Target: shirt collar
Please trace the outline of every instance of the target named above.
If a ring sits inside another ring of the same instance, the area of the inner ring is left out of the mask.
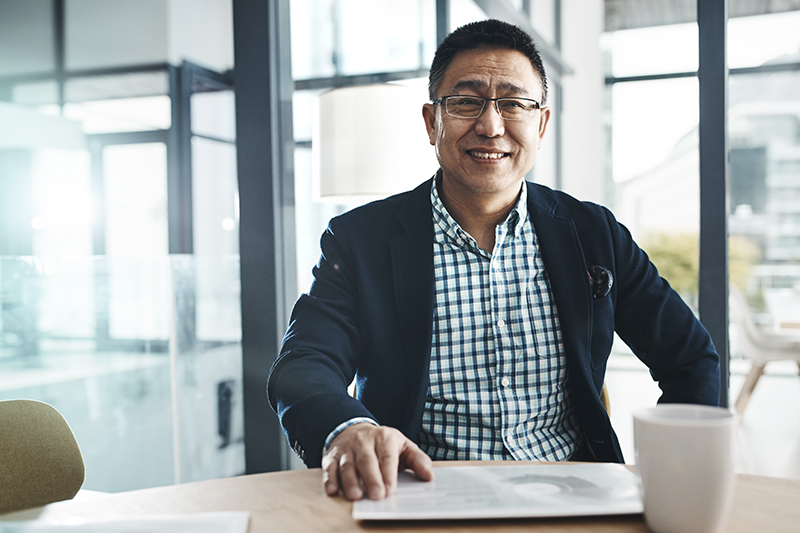
[[[470,242],[477,246],[472,237],[468,235],[452,217],[444,206],[438,193],[437,185],[438,175],[433,181],[430,195],[433,211],[434,223],[438,224],[445,234],[460,244],[463,241]],[[524,224],[528,214],[527,209],[527,185],[523,179],[520,196],[515,206],[501,225],[506,227],[507,234],[512,234],[517,238],[522,231]]]
[[[522,185],[521,192],[517,203],[512,210],[504,223],[509,225],[508,230],[516,236],[519,236],[522,231],[523,226],[528,214],[527,207],[527,185],[525,180],[523,180]]]

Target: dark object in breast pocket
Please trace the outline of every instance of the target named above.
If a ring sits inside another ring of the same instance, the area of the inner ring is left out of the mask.
[[[596,265],[589,267],[588,273],[590,285],[592,289],[592,294],[594,299],[602,298],[608,295],[613,284],[613,277],[610,271],[603,267]]]

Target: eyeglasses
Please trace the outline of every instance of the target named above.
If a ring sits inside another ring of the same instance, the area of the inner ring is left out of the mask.
[[[432,104],[437,105],[443,105],[446,113],[452,117],[473,119],[481,116],[488,102],[492,100],[499,115],[506,120],[525,120],[531,118],[540,107],[540,103],[534,99],[514,97],[492,98],[486,98],[477,96],[457,95],[451,95],[438,98]]]

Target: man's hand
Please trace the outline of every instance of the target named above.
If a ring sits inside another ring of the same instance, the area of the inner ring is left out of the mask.
[[[347,499],[352,501],[361,499],[366,495],[369,499],[379,500],[393,493],[397,484],[398,470],[411,469],[416,477],[424,481],[433,480],[432,460],[418,446],[396,429],[384,426],[378,426],[368,423],[360,423],[349,427],[340,433],[332,442],[328,452],[322,459],[323,482],[326,493],[332,496],[337,494],[340,490]]]

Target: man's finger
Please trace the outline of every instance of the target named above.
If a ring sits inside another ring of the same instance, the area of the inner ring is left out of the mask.
[[[323,483],[326,494],[330,496],[336,495],[339,491],[338,464],[339,460],[338,453],[338,448],[331,448],[327,454],[323,457],[322,461]]]
[[[379,500],[385,497],[386,493],[386,489],[382,472],[382,465],[378,454],[379,442],[374,442],[372,447],[363,450],[357,457],[356,465],[359,475],[363,481],[367,498],[374,500]]]
[[[393,494],[397,484],[398,468],[400,461],[400,450],[402,447],[402,442],[397,442],[396,439],[391,439],[390,443],[379,441],[376,452],[381,474],[384,489],[382,497]]]
[[[411,469],[416,477],[423,481],[432,481],[434,477],[433,467],[431,458],[412,442],[408,441],[405,446],[400,455],[400,467]]]
[[[341,490],[347,499],[353,501],[360,500],[364,494],[361,485],[359,473],[357,469],[357,462],[352,453],[344,453],[339,457],[338,468],[339,481]]]

